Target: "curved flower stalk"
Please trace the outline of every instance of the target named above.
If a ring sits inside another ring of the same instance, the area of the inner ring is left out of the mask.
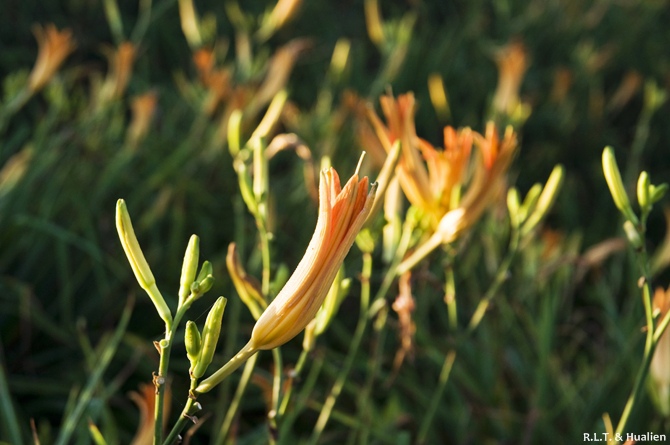
[[[195,394],[209,391],[257,351],[273,349],[289,341],[301,332],[314,317],[326,296],[344,259],[371,211],[377,187],[374,183],[369,189],[367,176],[359,180],[357,173],[352,176],[342,189],[337,172],[332,167],[321,172],[319,192],[319,214],[315,231],[304,256],[294,272],[278,295],[263,312],[254,327],[250,340],[244,348],[225,365],[198,385],[195,390]]]

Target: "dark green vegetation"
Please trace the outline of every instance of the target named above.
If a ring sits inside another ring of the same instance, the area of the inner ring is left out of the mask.
[[[117,198],[126,199],[142,247],[168,304],[175,305],[184,250],[192,232],[200,236],[202,256],[213,263],[215,288],[194,306],[189,315],[201,325],[216,295],[229,297],[215,365],[220,366],[247,341],[254,321],[234,291],[224,263],[229,242],[236,241],[248,273],[260,278],[262,265],[254,222],[242,201],[222,121],[227,109],[247,107],[266,77],[271,56],[293,39],[304,36],[310,43],[297,57],[286,86],[290,103],[274,133],[293,132],[309,147],[316,166],[326,154],[345,181],[354,170],[362,148],[355,135],[356,115],[343,104],[349,89],[377,106],[380,93],[414,91],[417,98],[416,133],[440,147],[444,124],[484,131],[497,81],[496,50],[516,38],[523,41],[530,61],[519,94],[532,111],[524,124],[516,126],[521,146],[508,177],[523,195],[561,162],[567,177],[544,227],[520,249],[478,330],[466,335],[467,321],[494,280],[508,247],[510,229],[503,197],[462,240],[416,267],[413,277],[415,349],[396,372],[393,363],[402,329],[391,305],[399,289],[396,283],[385,296],[388,308],[367,323],[363,341],[319,443],[411,444],[424,434],[427,443],[581,443],[584,433],[603,433],[602,414],[609,413],[616,426],[642,356],[644,315],[633,254],[622,239],[621,219],[608,192],[599,162],[604,145],[613,145],[631,198],[639,170],[647,170],[655,184],[670,179],[670,103],[651,108],[644,89],[670,89],[670,4],[666,1],[404,1],[382,2],[386,40],[376,47],[367,34],[363,1],[304,2],[295,18],[264,42],[254,37],[262,16],[274,2],[239,2],[245,18],[236,20],[234,1],[195,1],[202,23],[203,48],[216,47],[218,68],[228,68],[230,89],[247,88],[241,99],[228,91],[214,110],[207,110],[208,92],[193,62],[194,44],[189,46],[180,26],[177,0],[118,2],[121,27],[104,12],[115,1],[67,0],[45,2],[6,0],[0,5],[0,76],[3,80],[0,112],[0,442],[30,443],[32,418],[42,445],[52,443],[81,405],[70,443],[92,443],[87,421],[97,425],[108,444],[129,444],[138,425],[138,411],[127,394],[150,380],[159,362],[152,341],[162,338],[163,324],[131,273],[113,225]],[[361,254],[355,245],[345,263],[354,284],[339,313],[308,359],[296,389],[309,388],[278,423],[280,442],[290,444],[310,437],[325,400],[346,359],[359,314]],[[297,265],[312,234],[317,208],[304,184],[304,161],[289,151],[277,154],[269,163],[273,280]],[[37,23],[71,29],[78,46],[50,82],[15,111],[11,105],[25,84],[38,52],[30,28]],[[272,356],[261,353],[233,430],[239,444],[267,443],[267,408],[264,391],[272,385]],[[133,41],[137,55],[126,91],[103,102],[99,95],[110,65],[104,53],[126,39]],[[216,436],[240,377],[241,370],[202,400],[204,421],[190,443],[205,443]],[[132,97],[149,92],[157,93],[157,105],[147,134],[135,142],[129,135]],[[631,432],[670,434],[670,427],[645,392],[629,423]],[[172,425],[188,390],[188,364],[182,344],[176,344],[171,363]],[[443,78],[451,113],[439,116],[429,98],[428,77],[435,72]],[[457,351],[452,371],[426,431],[421,430],[449,351]],[[661,203],[649,217],[648,250],[656,253],[666,231]],[[387,271],[380,254],[379,221],[370,284],[374,298]],[[338,39],[352,43],[347,66],[341,73],[328,68]],[[459,320],[454,326],[444,301],[445,275],[454,277]],[[269,99],[243,119],[242,131],[245,142],[261,120]],[[284,366],[290,371],[301,351],[300,336],[282,348]],[[652,286],[668,287],[670,272],[659,267]],[[241,46],[243,32],[250,34],[248,60]],[[122,314],[129,303],[133,310],[127,321]],[[363,168],[374,179],[377,173],[369,164]]]

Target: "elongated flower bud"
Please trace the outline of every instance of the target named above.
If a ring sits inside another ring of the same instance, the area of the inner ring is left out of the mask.
[[[186,324],[184,336],[185,345],[186,353],[191,365],[191,371],[193,370],[197,361],[199,357],[202,345],[202,341],[200,333],[195,323],[189,320]]]
[[[156,285],[155,279],[136,238],[130,217],[124,199],[118,199],[116,209],[116,226],[119,237],[124,250],[138,282],[142,288],[146,291],[154,304],[160,316],[167,324],[171,324],[172,320],[172,316],[170,310]]]
[[[187,246],[184,257],[180,279],[179,298],[180,305],[182,304],[190,292],[191,285],[194,281],[196,276],[199,259],[199,239],[196,235],[192,235]]]
[[[375,183],[368,193],[368,180],[366,176],[361,181],[355,173],[342,190],[336,170],[331,168],[321,172],[320,189],[320,206],[316,229],[305,254],[295,271],[281,291],[259,318],[253,330],[250,345],[255,349],[268,350],[279,346],[290,340],[303,330],[314,317],[326,296],[344,259],[371,210],[376,191]]]
[[[197,378],[202,377],[213,358],[220,333],[223,315],[227,301],[224,297],[219,297],[210,310],[206,320],[202,335],[202,341],[200,353],[192,372],[192,377]]]
[[[613,151],[611,147],[606,147],[603,152],[602,157],[603,172],[607,183],[616,206],[625,216],[629,220],[634,224],[638,224],[638,220],[633,211],[626,193],[617,163]]]

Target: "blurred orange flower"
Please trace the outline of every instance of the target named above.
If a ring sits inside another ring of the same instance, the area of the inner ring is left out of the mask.
[[[76,47],[71,30],[67,29],[60,31],[53,24],[49,24],[44,28],[38,24],[33,27],[33,32],[38,44],[38,52],[37,59],[29,78],[28,87],[33,94],[43,88],[46,83],[51,79],[68,55],[72,53]]]

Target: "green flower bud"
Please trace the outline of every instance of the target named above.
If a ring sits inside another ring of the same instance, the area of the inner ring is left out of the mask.
[[[200,271],[195,279],[196,282],[200,282],[204,280],[207,276],[213,275],[213,269],[212,264],[208,261],[204,261],[201,267]]]
[[[650,188],[650,200],[651,204],[653,204],[657,202],[664,197],[664,196],[668,189],[668,183],[664,183],[657,186],[651,185]]]
[[[191,366],[191,371],[195,368],[195,364],[196,364],[199,357],[202,345],[201,335],[195,323],[189,320],[186,324],[184,336],[185,345],[187,356],[190,362]]]
[[[244,161],[238,156],[233,162],[233,166],[238,176],[238,183],[242,197],[249,210],[252,215],[257,215],[259,211],[257,202],[253,191],[253,187],[250,175],[247,166]],[[240,152],[241,155],[244,152]]]
[[[116,209],[116,224],[117,230],[121,243],[138,282],[142,288],[146,291],[156,308],[160,317],[168,324],[172,324],[172,316],[170,310],[156,285],[155,279],[139,245],[132,224],[124,199],[118,199]]]
[[[180,279],[179,300],[180,307],[182,305],[190,293],[191,285],[194,281],[197,271],[199,259],[199,239],[196,235],[192,235],[187,246],[184,257]]]
[[[241,110],[237,109],[232,111],[228,120],[228,142],[229,152],[234,159],[240,151],[241,144],[240,131],[243,114]]]
[[[612,148],[608,146],[604,150],[602,156],[602,161],[604,174],[613,199],[617,207],[624,215],[624,216],[634,224],[637,224],[638,220],[632,209],[625,190]]]
[[[531,188],[527,193],[522,204],[520,208],[520,217],[522,222],[526,220],[532,212],[534,212],[536,206],[543,190],[542,184],[536,183]]]
[[[350,279],[344,278],[344,267],[341,266],[327,294],[321,307],[315,317],[316,326],[315,324],[314,334],[318,336],[322,334],[330,323],[336,314],[342,301],[348,293],[350,287],[351,281]]]
[[[214,281],[214,277],[211,275],[209,275],[199,282],[194,282],[192,285],[191,290],[194,294],[194,297],[198,298],[203,295],[207,292],[212,288]]]
[[[198,358],[192,372],[192,377],[197,378],[202,377],[213,358],[220,333],[223,315],[227,301],[224,297],[219,297],[210,310],[206,320],[202,335],[201,350]]]
[[[520,211],[520,202],[518,190],[514,187],[511,187],[508,191],[507,196],[507,200],[508,214],[509,212],[511,222],[513,227],[518,227],[521,221],[519,217]]]
[[[637,195],[638,203],[643,214],[647,213],[651,210],[650,191],[650,179],[648,174],[646,171],[642,171],[639,176],[637,184]]]
[[[526,220],[523,226],[523,233],[526,234],[530,232],[538,225],[551,209],[561,188],[564,176],[564,170],[563,166],[559,164],[554,167],[531,213]]]

